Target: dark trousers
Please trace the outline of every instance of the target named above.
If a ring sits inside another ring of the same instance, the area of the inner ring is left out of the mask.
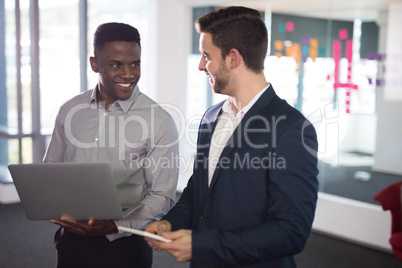
[[[57,268],[89,268],[93,267],[102,268],[112,268],[116,267],[123,268],[148,268],[152,267],[152,250],[146,242],[143,237],[134,235],[129,237],[121,238],[111,242],[104,236],[90,237],[92,236],[80,236],[60,228],[56,233],[54,241],[57,252]]]

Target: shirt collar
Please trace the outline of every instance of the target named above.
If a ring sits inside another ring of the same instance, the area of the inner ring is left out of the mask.
[[[134,104],[135,100],[139,93],[139,88],[137,84],[128,100],[118,100],[110,106],[109,110],[113,110],[117,109],[117,106],[121,108],[125,114],[129,111],[130,107]],[[93,91],[91,95],[90,103],[90,107],[98,108],[99,106],[97,102],[98,86],[98,84]]]
[[[266,87],[265,87],[256,94],[250,101],[247,105],[242,108],[241,106],[238,106],[238,103],[236,103],[234,98],[233,97],[229,97],[225,102],[223,105],[222,109],[224,113],[234,114],[233,110],[232,109],[232,105],[236,107],[238,109],[240,108],[239,112],[236,115],[236,117],[238,117],[242,116],[247,113],[250,108],[254,105],[263,93],[267,90],[270,85],[270,83],[268,83]]]

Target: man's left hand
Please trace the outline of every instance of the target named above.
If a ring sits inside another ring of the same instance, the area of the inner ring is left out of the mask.
[[[118,231],[115,223],[111,220],[95,220],[91,219],[87,221],[78,221],[74,219],[67,217],[62,216],[59,220],[51,220],[50,222],[58,225],[62,227],[68,231],[74,233],[84,236],[95,236],[106,235],[114,233]]]
[[[148,238],[144,239],[148,241],[148,243],[152,241],[152,243],[157,245],[161,250],[165,250],[167,252],[180,263],[184,263],[190,261],[192,258],[192,230],[182,230],[184,229],[173,232],[167,232],[163,233],[163,237],[172,240],[171,242],[163,242]]]

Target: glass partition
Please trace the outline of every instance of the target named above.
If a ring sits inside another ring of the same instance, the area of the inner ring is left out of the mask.
[[[271,51],[266,63],[266,75],[279,95],[299,110],[315,125],[319,141],[319,171],[320,191],[370,203],[376,203],[373,199],[374,195],[388,185],[402,179],[398,174],[387,174],[373,170],[377,127],[377,96],[383,85],[379,70],[382,66],[383,55],[378,52],[379,28],[374,21],[323,19],[273,13],[271,17]]]
[[[391,183],[402,180],[401,173],[384,172],[374,168],[377,139],[377,106],[384,87],[384,79],[383,75],[385,54],[379,49],[380,37],[380,29],[375,18],[361,20],[360,18],[336,19],[329,16],[308,16],[292,15],[268,10],[262,11],[269,30],[270,42],[269,52],[265,64],[265,74],[268,82],[272,84],[277,94],[304,114],[314,125],[318,134],[319,148],[319,191],[370,203],[377,204],[373,199],[374,195]],[[188,59],[189,90],[188,95],[188,111],[192,114],[202,114],[208,104],[216,103],[222,99],[211,94],[203,75],[197,69],[199,57],[197,45],[198,35],[193,33],[193,52]],[[193,8],[193,23],[198,16],[212,8]],[[329,6],[326,14],[332,14]]]
[[[78,1],[74,0],[57,1],[39,0],[40,28],[40,39],[39,43],[40,49],[40,83],[41,105],[41,125],[42,133],[46,134],[50,134],[53,128],[54,122],[60,106],[66,101],[80,92],[80,74],[79,33],[79,23],[78,14],[79,10]]]

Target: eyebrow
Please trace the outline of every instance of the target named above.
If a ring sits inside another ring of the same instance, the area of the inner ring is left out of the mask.
[[[205,51],[200,51],[202,50],[198,51],[203,55],[207,56],[211,55]]]
[[[111,59],[113,60],[109,60],[109,63],[117,63],[122,64],[123,62],[119,60],[115,60]],[[139,60],[135,60],[130,63],[130,64],[135,63],[140,63],[141,61],[141,59],[137,59]]]

